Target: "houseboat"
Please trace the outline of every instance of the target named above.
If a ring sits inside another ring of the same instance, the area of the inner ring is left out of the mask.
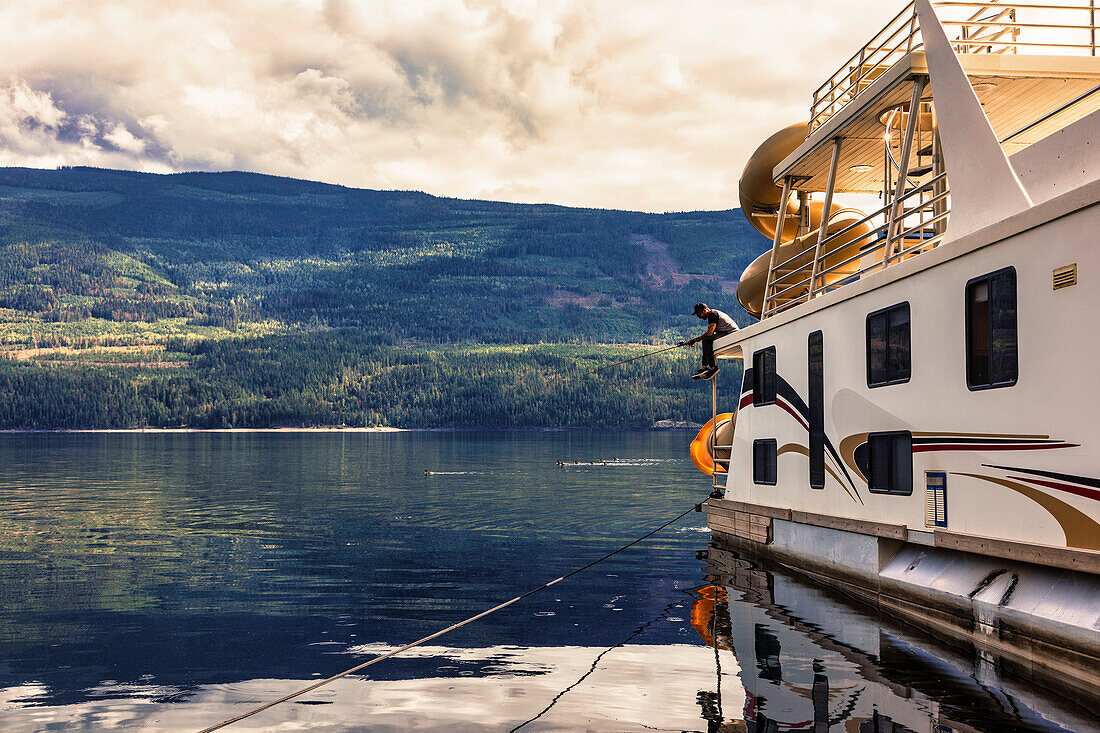
[[[791,125],[764,141],[747,163],[740,185],[742,213],[773,245],[742,273],[736,299],[759,321],[715,342],[718,357],[744,363],[740,385],[712,381],[714,414],[691,447],[695,464],[712,478],[714,493],[705,506],[714,543],[765,556],[943,634],[969,639],[1084,688],[1100,688],[1100,420],[1100,205],[1100,70],[1096,3],[1086,0],[1014,3],[914,0],[814,92],[807,123]]]

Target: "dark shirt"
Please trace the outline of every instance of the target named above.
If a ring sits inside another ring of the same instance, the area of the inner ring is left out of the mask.
[[[731,334],[739,329],[731,317],[724,312],[712,309],[706,319],[709,324],[716,324],[715,336],[721,336]]]

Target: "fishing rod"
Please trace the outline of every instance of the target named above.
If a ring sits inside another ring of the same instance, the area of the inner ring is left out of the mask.
[[[683,347],[684,346],[692,345],[692,341],[682,341],[674,345],[663,348],[642,354],[626,359],[589,370],[588,373],[594,373],[619,365],[631,362],[643,358],[667,351]]]

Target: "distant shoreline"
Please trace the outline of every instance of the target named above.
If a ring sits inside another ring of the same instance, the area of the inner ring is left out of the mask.
[[[355,432],[374,433],[407,432],[433,430],[450,430],[448,429],[414,429],[383,427],[289,427],[267,428],[161,428],[151,427],[147,428],[90,428],[86,429],[74,428],[39,429],[1,429],[0,434],[65,433],[299,433],[322,432]]]
[[[609,431],[614,432],[658,432],[698,430],[700,426],[686,426],[638,428],[566,427],[556,428],[455,427],[419,428],[369,427],[289,427],[267,428],[119,428],[84,429],[72,428],[42,429],[0,429],[0,434],[173,434],[196,433],[390,433],[413,432],[462,432],[485,431],[521,432]]]

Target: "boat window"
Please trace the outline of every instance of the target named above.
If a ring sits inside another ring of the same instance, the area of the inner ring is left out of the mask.
[[[867,318],[867,378],[869,387],[875,387],[908,382],[911,376],[910,319],[910,305],[906,302],[870,314]]]
[[[968,281],[966,288],[967,385],[972,390],[1015,385],[1018,376],[1016,293],[1016,273],[1014,268],[1008,268]]]
[[[868,435],[868,483],[870,492],[908,495],[912,495],[912,434],[906,430],[897,432],[872,433]]]
[[[755,352],[753,356],[753,406],[771,405],[776,403],[776,348],[772,346]]]
[[[825,485],[824,406],[823,361],[823,335],[821,331],[815,331],[808,336],[808,368],[809,382],[808,386],[809,410],[809,486],[814,489],[823,489]]]
[[[753,480],[754,484],[777,485],[777,439],[758,439],[753,442]]]

